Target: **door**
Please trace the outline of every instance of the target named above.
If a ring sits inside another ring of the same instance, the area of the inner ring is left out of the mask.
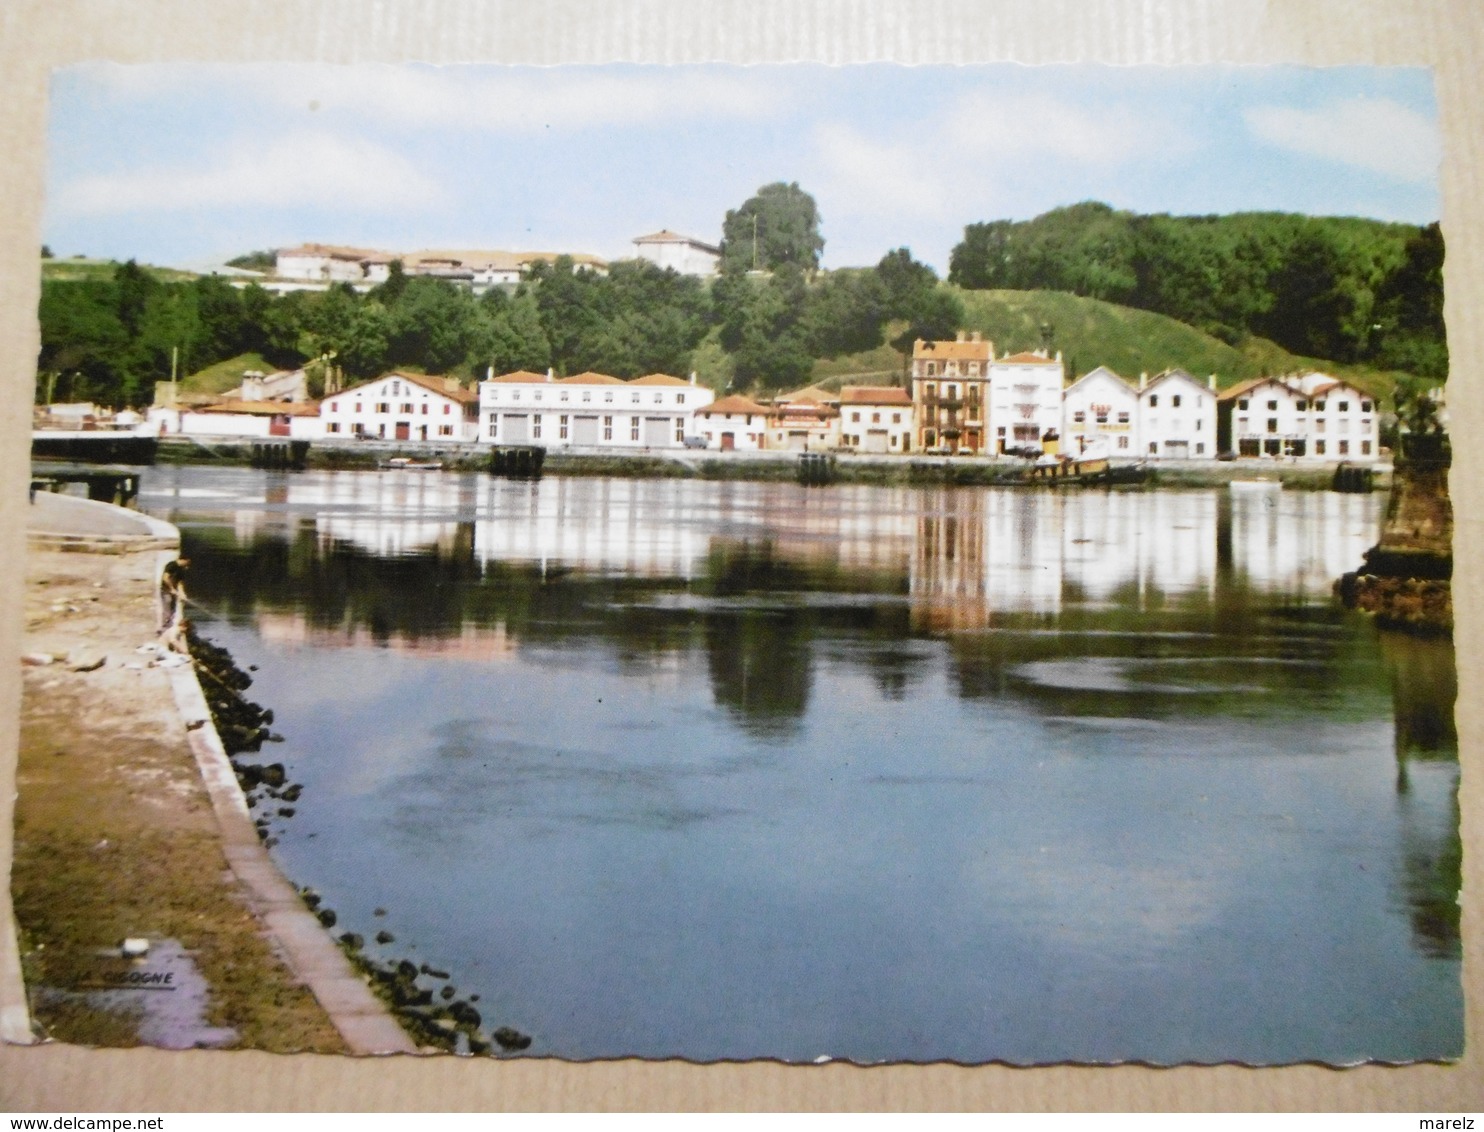
[[[395,439],[399,441],[405,441],[410,439],[410,422],[398,421],[395,425]]]
[[[513,444],[526,444],[529,440],[529,414],[504,414],[502,425],[503,438],[506,443]]]
[[[720,439],[720,446],[722,451],[734,451],[736,446],[735,433],[729,432],[722,432]]]
[[[663,447],[668,445],[673,434],[673,425],[670,418],[664,417],[657,418],[651,417],[644,420],[643,433],[643,442],[646,447]]]
[[[597,445],[599,436],[597,416],[579,416],[574,417],[573,440],[575,445]]]

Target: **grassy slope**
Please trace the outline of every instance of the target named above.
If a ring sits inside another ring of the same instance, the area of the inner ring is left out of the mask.
[[[45,259],[41,261],[42,280],[57,281],[110,280],[119,265],[117,261],[94,259],[83,257]],[[162,282],[188,281],[197,278],[195,274],[174,269],[141,264],[143,269]]]
[[[240,385],[243,373],[249,370],[257,370],[268,375],[279,369],[255,353],[246,353],[210,366],[183,377],[181,381],[181,392],[188,393],[220,394]]]
[[[1103,364],[1132,381],[1142,372],[1153,373],[1179,366],[1198,378],[1214,372],[1221,387],[1261,375],[1313,369],[1352,379],[1381,398],[1388,400],[1398,374],[1293,355],[1266,339],[1252,338],[1238,349],[1195,328],[1162,315],[1060,292],[991,290],[971,291],[954,288],[965,308],[965,329],[982,331],[1000,355],[1041,347],[1041,325],[1049,323],[1055,348],[1061,350],[1075,377]],[[813,378],[833,388],[843,379],[857,384],[895,384],[901,379],[902,358],[888,346],[871,351],[816,363]],[[900,330],[893,326],[888,337]]]

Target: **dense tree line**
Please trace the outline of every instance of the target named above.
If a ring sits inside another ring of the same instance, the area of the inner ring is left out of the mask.
[[[949,280],[969,289],[1060,290],[1165,314],[1237,345],[1249,334],[1269,338],[1292,353],[1344,362],[1364,362],[1438,378],[1446,377],[1447,355],[1442,317],[1442,236],[1437,223],[1421,228],[1354,218],[1317,218],[1276,212],[1193,217],[1137,214],[1090,202],[1051,211],[1025,223],[1002,220],[971,224],[951,255]]]
[[[154,381],[169,377],[175,349],[182,375],[251,350],[275,366],[308,364],[315,381],[331,363],[352,381],[401,367],[474,379],[488,371],[555,369],[561,375],[593,370],[627,378],[654,372],[687,373],[704,341],[713,336],[737,387],[783,388],[807,382],[814,360],[881,346],[889,320],[905,320],[911,325],[894,343],[910,350],[911,337],[949,335],[959,324],[963,312],[928,267],[914,261],[906,248],[891,252],[877,267],[818,274],[819,218],[812,199],[795,185],[767,186],[727,219],[742,215],[749,242],[746,255],[723,256],[721,275],[710,283],[641,261],[616,262],[602,275],[562,258],[535,266],[517,288],[476,294],[446,281],[408,275],[394,262],[388,281],[362,294],[344,284],[323,292],[295,291],[276,297],[255,284],[240,289],[215,276],[181,283],[162,282],[131,261],[118,267],[111,280],[43,284],[38,395],[136,405],[150,400]],[[753,270],[752,217],[759,217],[758,270]]]

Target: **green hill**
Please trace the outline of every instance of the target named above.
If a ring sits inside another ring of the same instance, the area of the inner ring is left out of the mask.
[[[1400,372],[1297,356],[1267,340],[1253,337],[1238,348],[1167,316],[1063,292],[1000,290],[966,290],[946,284],[961,301],[965,310],[964,330],[977,330],[994,343],[997,355],[1040,348],[1049,342],[1051,350],[1060,350],[1074,378],[1102,364],[1130,380],[1177,366],[1200,378],[1215,372],[1220,388],[1256,376],[1314,369],[1352,379],[1384,400],[1389,398]],[[903,372],[901,355],[885,346],[864,353],[816,362],[812,377],[832,387],[844,382],[860,384],[895,384]],[[893,326],[888,337],[901,329]]]
[[[46,258],[41,260],[42,281],[61,282],[72,282],[96,280],[112,280],[119,265],[118,261],[75,256],[68,258]],[[142,269],[161,282],[189,281],[197,277],[195,274],[172,268],[141,264]]]
[[[244,353],[187,375],[180,380],[181,393],[194,393],[218,395],[241,385],[244,372],[255,370],[268,375],[281,368],[266,361],[258,353]]]

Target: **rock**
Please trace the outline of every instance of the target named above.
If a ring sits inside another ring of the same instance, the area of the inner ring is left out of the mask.
[[[119,947],[121,955],[126,958],[140,958],[146,955],[150,948],[149,940],[141,937],[128,937],[121,941]]]
[[[264,839],[264,846],[270,848],[278,844],[278,839],[272,835]]]
[[[490,1043],[486,1042],[475,1036],[471,1035],[468,1039],[468,1044],[469,1052],[474,1055],[484,1055],[489,1053],[492,1048]]]
[[[362,936],[356,933],[350,932],[345,932],[339,938],[340,942],[352,950],[361,950],[365,944]]]
[[[440,996],[445,1000],[452,999],[456,993],[455,988],[451,985],[445,985],[439,992]]]
[[[281,792],[278,796],[283,800],[292,803],[297,801],[301,794],[302,790],[302,786],[298,784],[294,784]],[[385,915],[384,910],[376,914]]]
[[[473,994],[469,995],[469,1002],[476,1002],[480,1000],[480,996],[477,992]]]
[[[373,910],[373,916],[382,917],[388,914],[386,908],[378,907]],[[287,800],[291,801],[296,800],[293,798],[289,798],[286,792],[284,796]],[[300,788],[297,785],[291,789],[296,791]]]
[[[461,1027],[476,1028],[480,1025],[482,1019],[479,1011],[467,1002],[457,1000],[449,1004],[448,1013]]]
[[[336,922],[336,915],[334,911],[326,908],[327,909],[320,909],[317,914],[319,920],[324,927],[329,928],[334,926]]]
[[[529,1047],[532,1041],[531,1037],[520,1032],[510,1027],[500,1027],[494,1031],[492,1035],[495,1040],[504,1050],[523,1050]]]
[[[396,969],[398,977],[408,981],[415,980],[419,973],[417,966],[406,960],[401,960],[397,965]]]
[[[280,763],[273,763],[261,768],[262,781],[270,786],[277,787],[283,786],[286,780],[285,767]]]
[[[76,661],[70,665],[72,671],[81,673],[94,671],[103,667],[107,660],[106,656],[97,656]]]
[[[53,664],[55,659],[52,655],[44,653],[26,653],[21,656],[21,663],[26,666],[47,666]]]
[[[375,940],[379,944],[388,944],[395,941],[395,936],[388,931],[382,930],[376,934]]]
[[[420,966],[421,973],[432,978],[444,980],[449,979],[449,973],[435,969],[425,963]]]
[[[186,729],[188,732],[197,730],[205,726],[205,720],[194,720],[187,722]]]
[[[278,811],[279,816],[287,818],[294,816],[296,810],[292,807],[280,807]]]

